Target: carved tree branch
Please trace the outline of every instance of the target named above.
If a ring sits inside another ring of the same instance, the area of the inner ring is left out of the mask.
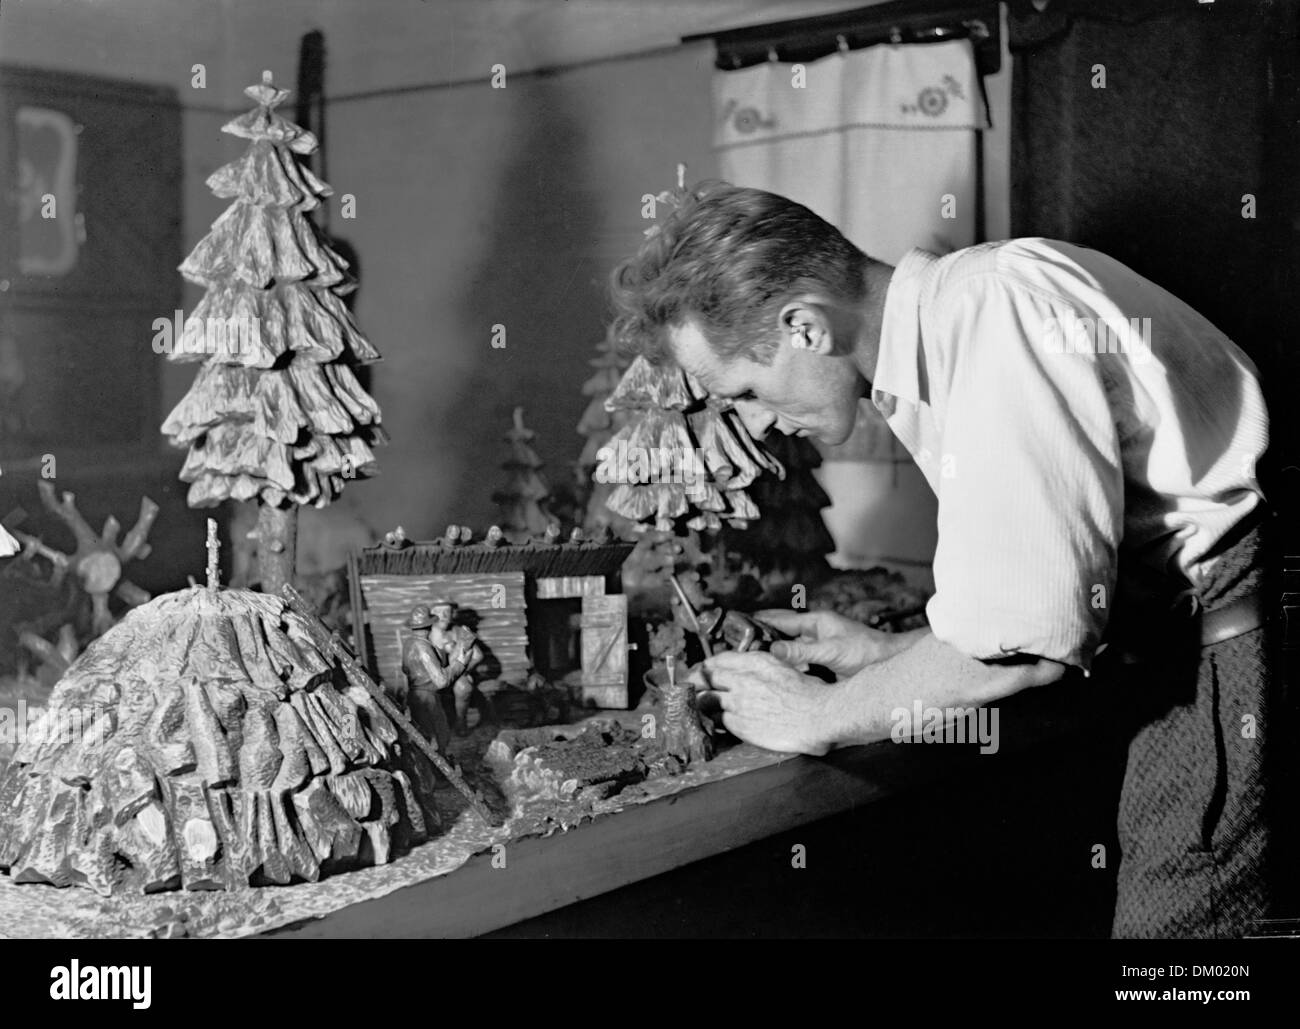
[[[124,561],[135,559],[144,559],[151,551],[150,545],[146,542],[159,510],[158,505],[149,498],[144,496],[141,501],[140,511],[136,523],[127,534],[118,548],[118,555]]]
[[[100,543],[99,537],[76,508],[74,494],[64,491],[61,500],[56,500],[53,485],[46,480],[37,483],[42,503],[48,510],[67,524],[76,539],[78,552],[92,549]]]
[[[70,663],[53,644],[31,632],[22,632],[19,636],[19,643],[30,651],[42,662],[51,668],[51,670],[61,676],[66,670]]]
[[[136,607],[148,602],[153,597],[150,593],[137,585],[127,580],[122,580],[117,585],[113,594],[129,606]]]
[[[101,542],[111,547],[116,548],[121,526],[116,517],[110,514],[105,521],[103,528],[100,534]]]

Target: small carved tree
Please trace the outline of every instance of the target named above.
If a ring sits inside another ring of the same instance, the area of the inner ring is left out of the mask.
[[[520,541],[544,533],[552,521],[544,506],[550,491],[540,471],[544,464],[531,445],[536,434],[524,425],[522,406],[514,409],[512,428],[506,433],[505,438],[510,448],[509,457],[500,465],[507,473],[507,481],[503,488],[494,493],[492,498],[501,510],[501,526],[508,536]]]

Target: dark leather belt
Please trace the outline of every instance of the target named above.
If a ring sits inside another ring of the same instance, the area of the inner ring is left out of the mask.
[[[1266,619],[1266,614],[1263,593],[1256,591],[1216,609],[1201,613],[1201,647],[1208,647],[1241,636],[1262,626]]]
[[[1199,620],[1199,647],[1204,648],[1233,639],[1261,627],[1267,618],[1264,592],[1257,591],[1210,611],[1204,611],[1196,594],[1190,591],[1182,595],[1171,611],[1174,625],[1183,624],[1189,632],[1192,620]],[[1099,647],[1098,655],[1109,650],[1109,659],[1124,664],[1135,664],[1165,657],[1160,648],[1171,643],[1177,646],[1177,640],[1187,641],[1186,631],[1171,628],[1171,623],[1166,621],[1140,642],[1116,642]]]

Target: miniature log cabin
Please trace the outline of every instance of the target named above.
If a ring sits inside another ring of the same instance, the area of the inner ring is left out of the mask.
[[[554,681],[561,680],[579,685],[583,702],[600,708],[625,708],[629,705],[627,602],[621,591],[620,568],[633,549],[633,543],[587,541],[506,543],[490,538],[480,543],[460,542],[469,532],[462,529],[460,537],[428,542],[384,543],[355,552],[349,561],[354,635],[360,657],[379,681],[387,685],[400,682],[402,633],[412,607],[439,599],[456,604],[456,621],[474,630],[485,655],[479,674],[481,691],[490,695],[498,684],[521,683],[534,670]]]

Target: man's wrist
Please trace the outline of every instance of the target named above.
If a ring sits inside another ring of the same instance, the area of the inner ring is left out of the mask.
[[[891,658],[915,645],[930,630],[922,628],[900,633],[891,633],[881,632],[881,651],[880,656],[875,663]]]
[[[853,745],[853,728],[851,712],[852,701],[848,679],[837,683],[821,685],[812,724],[812,741],[821,753],[841,747]]]

